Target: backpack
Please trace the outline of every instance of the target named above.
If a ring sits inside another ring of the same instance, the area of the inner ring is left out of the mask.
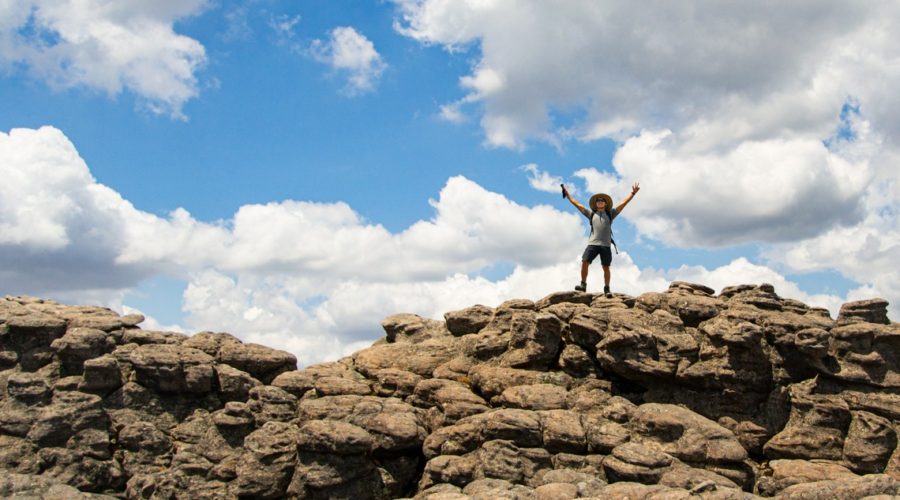
[[[612,225],[613,219],[611,215],[611,211],[608,209],[604,210],[604,211],[609,219],[610,223],[611,243],[615,250],[616,254],[618,254],[618,251],[616,243],[613,237]],[[592,210],[590,219],[589,220],[589,225],[591,229],[591,237],[593,234],[593,227],[592,220],[593,222],[593,217],[596,213],[596,211]]]

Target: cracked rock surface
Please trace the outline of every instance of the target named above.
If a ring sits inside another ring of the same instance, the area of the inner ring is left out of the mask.
[[[185,334],[142,330],[140,315],[121,316],[106,308],[68,305],[30,297],[0,298],[0,498],[262,498],[444,499],[673,498],[885,498],[900,494],[900,325],[887,319],[887,301],[874,299],[844,304],[836,321],[826,311],[778,296],[771,285],[737,285],[716,293],[704,285],[675,282],[667,290],[634,297],[561,292],[536,301],[517,299],[492,307],[477,305],[444,314],[443,321],[398,313],[383,320],[384,338],[348,357],[298,370],[295,356],[220,332]]]

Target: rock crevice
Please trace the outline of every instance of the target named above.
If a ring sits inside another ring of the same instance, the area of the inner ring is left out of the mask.
[[[384,338],[347,358],[298,370],[293,354],[242,341],[227,333],[202,332],[194,335],[141,330],[139,315],[121,316],[105,308],[65,305],[26,296],[0,299],[0,496],[111,498],[524,498],[850,498],[900,494],[900,324],[889,322],[885,300],[875,299],[844,304],[836,321],[824,310],[778,296],[770,285],[727,286],[719,295],[704,285],[675,282],[667,290],[634,297],[559,292],[537,301],[511,300],[493,308],[481,304],[445,314],[444,322],[401,313],[383,320]]]

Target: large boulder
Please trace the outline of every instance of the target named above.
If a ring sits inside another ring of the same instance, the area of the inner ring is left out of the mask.
[[[77,327],[68,329],[65,335],[53,341],[50,346],[56,353],[61,362],[64,373],[79,374],[83,372],[85,362],[112,351],[116,345],[115,340],[104,331],[90,328]]]
[[[741,445],[734,433],[718,424],[681,406],[648,403],[637,407],[631,417],[632,440],[637,442],[652,443],[659,449],[684,462],[705,465],[739,464],[748,458],[748,453]]]
[[[423,377],[430,377],[435,369],[460,354],[460,347],[451,335],[448,339],[431,339],[416,343],[398,342],[374,345],[353,355],[353,358],[358,370],[366,376],[373,376],[377,371],[390,368],[402,369]]]
[[[427,340],[449,336],[451,332],[448,330],[448,326],[441,322],[412,314],[397,314],[385,318],[381,323],[386,335],[385,339],[389,343],[410,343],[414,344]],[[457,329],[457,334],[461,334]]]
[[[297,368],[295,356],[287,352],[252,343],[244,343],[232,335],[224,333],[201,332],[184,341],[183,346],[200,350],[213,357],[216,362],[229,365],[248,374],[266,384],[270,383],[280,374]]]
[[[448,312],[444,314],[444,316],[447,328],[453,335],[458,336],[477,333],[489,323],[493,317],[494,312],[492,308],[481,305],[476,305],[461,310]]]
[[[637,482],[647,484],[657,484],[663,475],[675,462],[673,457],[655,448],[636,443],[629,442],[618,446],[612,450],[612,454],[604,460],[603,465],[606,476],[612,482]]]
[[[507,408],[517,408],[531,410],[541,410],[564,409],[567,407],[567,398],[568,392],[565,387],[561,387],[553,384],[533,384],[531,385],[524,385],[514,386],[507,389],[497,398],[497,403]]]
[[[697,361],[677,372],[678,382],[701,389],[722,391],[727,390],[767,394],[772,391],[772,367],[765,350],[763,328],[748,322],[734,322],[725,318],[717,318],[704,322],[699,329],[699,348]]]
[[[886,325],[891,324],[887,314],[888,301],[880,298],[871,299],[851,302],[846,303],[841,306],[837,320],[837,325],[843,325],[855,323],[861,323],[882,324]]]
[[[900,324],[885,325],[857,322],[851,323],[833,328],[828,338],[826,358],[817,363],[818,370],[830,377],[853,383],[864,384],[894,390],[900,389],[900,359],[897,354],[900,350]]]
[[[244,452],[241,456],[236,472],[235,487],[238,496],[264,499],[284,497],[293,477],[298,449],[300,431],[290,424],[280,422],[270,421],[246,437],[244,441]]]
[[[851,500],[865,498],[889,498],[900,495],[900,481],[890,476],[873,474],[854,479],[834,479],[822,480],[793,485],[786,488],[779,494],[780,498],[797,499],[816,499],[825,498],[839,500]]]
[[[823,461],[812,461],[793,459],[777,459],[769,462],[758,482],[758,491],[765,496],[774,496],[792,485],[822,481],[823,479],[844,481],[857,479],[859,476],[838,463]]]
[[[0,497],[14,499],[59,499],[82,500],[113,500],[117,497],[83,492],[76,488],[49,477],[36,475],[11,473],[0,470]]]
[[[543,313],[539,314],[528,312],[522,312],[512,317],[510,328],[510,336],[507,349],[499,358],[499,364],[508,367],[547,371],[558,358],[562,343],[562,323],[555,315]]]
[[[7,306],[0,317],[0,343],[4,352],[11,353],[6,356],[14,356],[19,366],[26,371],[35,371],[53,361],[54,352],[50,347],[53,341],[63,336],[66,331],[67,321],[57,316],[40,312],[33,312],[18,303],[7,301]]]
[[[122,369],[115,356],[105,355],[83,361],[83,378],[78,390],[85,392],[106,395],[122,386],[124,382],[122,374]]]
[[[572,377],[564,373],[558,372],[545,372],[513,368],[495,367],[484,365],[475,365],[469,372],[469,379],[474,389],[483,397],[488,400],[500,395],[509,387],[537,384],[552,384],[567,388],[573,383]]]
[[[149,388],[160,392],[185,393],[207,393],[213,391],[215,375],[214,358],[203,351],[185,346],[171,345],[167,344],[159,345],[148,344],[140,346],[130,353],[129,361],[133,365],[137,383]]]
[[[297,411],[297,398],[286,391],[277,387],[260,385],[252,388],[248,391],[247,407],[253,414],[258,427],[262,427],[267,423],[272,421],[286,423],[294,419]]]
[[[722,300],[713,296],[714,291],[702,285],[679,282],[672,282],[667,293],[648,292],[638,297],[636,302],[638,307],[648,311],[660,309],[679,317],[685,326],[696,327],[705,321],[718,315],[725,305]]]
[[[452,424],[464,417],[484,412],[489,410],[489,405],[484,399],[473,392],[470,387],[458,381],[443,379],[426,379],[421,381],[416,385],[412,397],[408,398],[409,402],[423,409],[427,412],[429,428],[436,428]]]
[[[610,310],[606,330],[602,338],[596,345],[597,358],[603,368],[628,379],[650,386],[662,383],[671,383],[675,381],[679,366],[686,361],[690,363],[697,359],[699,348],[696,340],[691,334],[686,332],[680,319],[661,309],[648,313],[638,309]]]

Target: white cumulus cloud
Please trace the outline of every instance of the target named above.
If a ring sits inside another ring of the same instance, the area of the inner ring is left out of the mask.
[[[616,153],[613,162],[617,176],[581,171],[592,191],[599,191],[605,188],[624,195],[632,182],[640,181],[642,188],[628,211],[641,232],[672,245],[686,247],[720,247],[739,244],[795,241],[817,236],[835,226],[848,226],[858,223],[863,217],[862,200],[876,174],[867,159],[849,158],[838,150],[829,149],[822,141],[807,139],[748,141],[723,152],[694,153],[685,151],[670,131],[646,131],[624,143]]]
[[[896,133],[900,108],[891,97],[900,80],[900,69],[893,63],[900,52],[900,42],[893,34],[900,26],[900,10],[895,2],[861,3],[834,1],[786,4],[772,0],[739,4],[704,1],[687,4],[662,0],[644,2],[577,0],[562,3],[537,0],[448,1],[444,0],[395,0],[401,15],[397,31],[423,43],[440,45],[454,51],[474,47],[479,53],[470,73],[459,80],[469,99],[484,103],[482,124],[490,144],[513,147],[528,139],[547,139],[550,134],[588,138],[638,133],[642,128],[688,130],[701,142],[756,140],[792,132],[822,136],[848,96],[857,97],[864,107],[873,108],[872,120],[878,128],[890,128]],[[575,107],[585,111],[584,118],[572,123],[555,123],[551,112]]]
[[[8,285],[64,290],[78,285],[82,278],[53,269],[80,261],[93,262],[84,272],[98,271],[93,266],[109,267],[103,274],[116,283],[126,283],[148,273],[165,272],[180,277],[211,266],[233,273],[293,272],[314,278],[320,284],[349,279],[389,282],[418,279],[433,279],[456,273],[473,273],[498,261],[513,261],[535,267],[555,262],[560,254],[578,245],[584,227],[576,214],[561,212],[548,206],[525,207],[462,177],[450,177],[436,200],[430,200],[435,215],[394,234],[378,224],[368,223],[346,203],[314,203],[290,200],[241,206],[232,219],[212,224],[198,221],[180,207],[164,218],[138,210],[114,191],[94,179],[72,143],[57,128],[45,127],[37,130],[15,129],[8,134],[0,133],[0,173],[8,181],[0,187],[0,250],[19,257],[2,262],[26,262],[28,266],[10,265],[3,271],[16,278]],[[47,281],[35,280],[36,269],[45,269]]]
[[[900,232],[900,176],[896,161],[900,156],[900,102],[892,96],[900,85],[900,37],[900,4],[893,2],[781,2],[770,0],[748,3],[591,0],[560,2],[497,0],[483,1],[395,0],[398,10],[397,31],[424,44],[441,46],[452,52],[469,51],[473,59],[470,71],[459,78],[461,97],[444,105],[479,113],[487,145],[521,149],[534,140],[559,145],[561,141],[611,139],[619,144],[610,170],[582,169],[574,174],[584,179],[589,190],[610,192],[620,200],[635,180],[643,187],[627,213],[639,232],[674,246],[712,248],[755,243],[772,262],[792,272],[834,270],[861,284],[859,294],[869,291],[898,298],[896,262]]]
[[[100,0],[24,0],[0,2],[0,67],[15,68],[24,67],[31,76],[44,81],[56,88],[84,87],[115,95],[127,90],[135,94],[145,106],[155,112],[183,118],[183,105],[198,94],[197,72],[206,62],[205,49],[198,41],[173,31],[175,21],[200,13],[207,4],[206,0],[138,2],[134,1],[112,2]]]
[[[237,278],[214,271],[209,271],[193,276],[185,294],[185,309],[189,315],[188,322],[192,327],[237,332],[246,340],[281,347],[295,353],[302,364],[345,355],[383,336],[379,319],[400,312],[408,312],[440,320],[445,312],[479,303],[493,307],[510,298],[539,299],[553,292],[571,288],[577,281],[579,265],[574,251],[559,257],[561,262],[534,268],[518,265],[508,277],[494,281],[478,276],[472,277],[457,273],[433,280],[407,280],[391,282],[348,280],[321,294],[314,292],[302,278],[271,274],[264,278],[245,275]],[[616,268],[616,290],[632,294],[665,290],[669,282],[658,272],[639,270],[623,252]]]
[[[531,187],[537,190],[547,192],[560,192],[560,186],[563,182],[562,178],[558,176],[554,176],[545,171],[540,169],[537,164],[531,163],[520,167],[520,170],[527,172],[529,175],[528,180]]]
[[[0,136],[0,176],[8,181],[0,186],[0,293],[24,293],[74,302],[101,303],[125,312],[134,310],[124,297],[148,278],[161,275],[186,283],[181,307],[186,316],[177,325],[165,326],[151,317],[147,328],[228,331],[248,340],[295,352],[303,364],[339,357],[381,337],[380,320],[391,313],[410,312],[437,319],[447,311],[479,303],[492,306],[511,298],[538,299],[554,291],[570,289],[579,280],[579,256],[586,239],[583,219],[571,209],[563,212],[548,206],[523,206],[464,177],[451,177],[432,202],[433,216],[396,233],[366,220],[346,203],[315,203],[291,200],[242,206],[231,219],[213,224],[196,220],[181,208],[162,218],[137,209],[115,191],[97,182],[71,142],[57,129],[46,127],[37,130],[15,129]],[[808,295],[776,271],[741,259],[716,270],[698,267],[669,270],[641,269],[625,251],[615,258],[613,290],[634,295],[648,291],[663,291],[672,279],[700,281],[717,287],[744,282],[772,282],[781,294],[835,309],[841,297]],[[900,298],[874,278],[854,293],[860,296],[877,289],[893,301]],[[488,279],[482,272],[497,265],[508,266],[508,275]],[[602,273],[594,268],[587,283],[595,291],[602,284]]]
[[[373,90],[387,66],[371,41],[352,27],[345,26],[333,29],[327,40],[315,40],[310,48],[311,52],[316,59],[329,65],[334,69],[347,75],[347,84],[344,90],[351,95],[355,95]]]

